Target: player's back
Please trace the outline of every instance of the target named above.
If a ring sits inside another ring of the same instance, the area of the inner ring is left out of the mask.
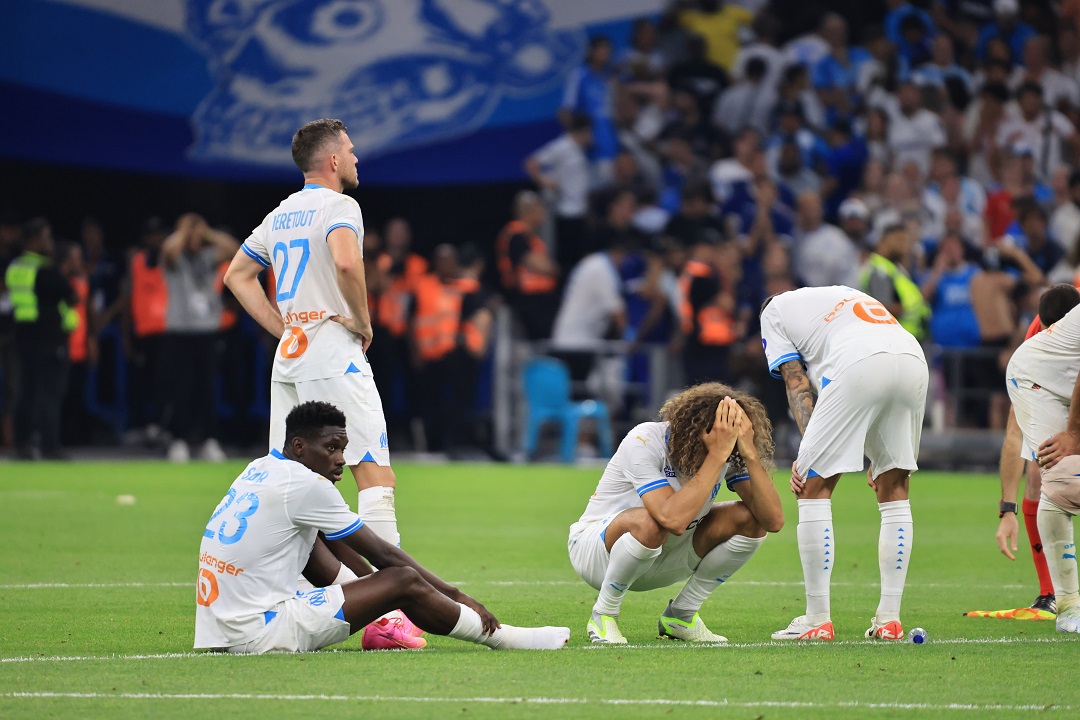
[[[351,313],[338,285],[336,265],[327,240],[329,234],[340,227],[351,230],[358,245],[362,249],[363,225],[360,210],[355,200],[348,196],[317,185],[308,185],[291,195],[270,213],[243,244],[244,253],[274,271],[274,286],[270,289],[286,327],[275,357],[273,380],[291,382],[340,376],[349,370],[351,364],[361,368],[363,361],[361,340],[343,326],[329,319],[334,316],[350,317]]]
[[[925,358],[917,339],[904,329],[880,302],[863,292],[844,286],[827,286],[800,289],[783,293],[773,298],[761,316],[763,343],[771,372],[778,377],[778,367],[791,360],[800,359],[806,364],[811,380],[820,391],[823,381],[827,383],[856,361],[877,353],[908,354]]]
[[[1080,304],[1071,310],[1057,322],[1026,340],[1014,354],[1007,368],[1007,381],[1030,381],[1068,401],[1071,397],[1080,369]]]
[[[251,462],[234,482],[206,525],[200,547],[200,563],[196,623],[196,647],[224,647],[239,641],[265,624],[261,615],[264,610],[294,595],[297,590],[297,580],[318,531],[313,528],[298,528],[288,516],[288,507],[299,502],[316,476],[296,463],[284,461],[278,453]]]

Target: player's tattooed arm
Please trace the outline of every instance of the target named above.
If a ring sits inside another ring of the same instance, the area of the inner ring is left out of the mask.
[[[815,405],[815,397],[812,385],[800,360],[792,360],[779,367],[785,387],[790,409],[798,427],[800,434],[804,434]]]

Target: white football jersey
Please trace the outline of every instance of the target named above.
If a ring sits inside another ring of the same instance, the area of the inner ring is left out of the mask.
[[[817,392],[851,365],[864,358],[878,353],[907,354],[926,359],[917,340],[905,330],[880,302],[863,292],[842,286],[799,288],[776,296],[761,315],[761,336],[770,372],[776,377],[781,377],[777,367],[792,360],[801,360],[806,366],[809,379]]]
[[[664,487],[679,491],[689,480],[673,469],[668,461],[667,444],[668,422],[646,422],[634,427],[623,440],[607,465],[597,487],[580,519],[581,522],[611,518],[627,509],[644,507],[642,497],[649,492]],[[710,509],[720,488],[722,479],[726,478],[729,490],[735,482],[750,479],[746,473],[737,471],[729,462],[722,469],[715,482],[711,496],[688,527],[693,528]]]
[[[253,640],[273,616],[271,610],[276,604],[298,595],[298,579],[308,561],[319,530],[330,540],[344,538],[362,527],[363,521],[351,511],[331,482],[276,451],[252,462],[234,482],[206,525],[200,547],[194,648],[226,648]]]
[[[361,249],[364,230],[360,208],[353,198],[318,185],[308,184],[301,190],[289,196],[256,227],[241,247],[244,253],[264,266],[273,268],[275,286],[271,289],[286,327],[275,356],[272,379],[279,382],[294,382],[338,377],[348,372],[358,372],[366,363],[360,338],[329,318],[335,315],[348,317],[352,314],[338,286],[335,263],[326,240],[332,230],[344,227],[352,230]]]
[[[1006,377],[1008,382],[1036,384],[1070,404],[1073,390],[1080,372],[1080,304],[1071,310],[1059,321],[1025,341],[1014,353],[1007,367]]]

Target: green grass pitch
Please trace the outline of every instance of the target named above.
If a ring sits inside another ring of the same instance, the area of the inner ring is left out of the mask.
[[[577,717],[892,718],[1080,716],[1080,686],[1072,682],[1080,652],[1078,639],[1055,634],[1053,623],[963,618],[963,610],[1011,607],[1031,602],[1038,586],[1025,547],[1012,564],[997,552],[994,540],[998,486],[993,476],[920,473],[913,479],[914,553],[904,604],[904,628],[925,627],[929,645],[867,643],[861,638],[876,604],[878,515],[872,492],[858,475],[843,479],[834,500],[838,556],[833,578],[833,617],[839,637],[835,644],[777,645],[768,636],[803,611],[794,499],[783,489],[787,523],[743,570],[711,598],[701,613],[711,628],[732,640],[728,647],[689,647],[656,638],[656,618],[676,589],[627,596],[620,623],[632,646],[594,649],[583,632],[595,593],[576,578],[566,558],[566,529],[579,515],[601,471],[547,466],[398,465],[398,511],[404,546],[430,568],[478,598],[507,623],[569,625],[573,633],[569,649],[544,653],[499,653],[439,637],[420,652],[362,653],[355,637],[333,652],[290,656],[234,657],[191,653],[197,552],[204,524],[242,464],[171,466],[160,463],[85,463],[62,465],[0,465],[0,718],[90,717],[311,717],[318,713],[376,717]],[[355,488],[341,482],[346,499],[355,504]],[[125,493],[137,498],[132,506],[116,502]]]

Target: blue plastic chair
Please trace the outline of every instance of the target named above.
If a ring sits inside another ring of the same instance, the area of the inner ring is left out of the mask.
[[[596,422],[600,451],[604,457],[610,457],[612,442],[609,410],[604,402],[593,400],[575,402],[571,400],[571,383],[569,373],[564,363],[554,358],[541,357],[530,360],[525,366],[523,372],[524,390],[528,405],[528,413],[525,430],[525,450],[528,456],[533,456],[537,450],[541,425],[547,422],[556,422],[562,425],[561,460],[565,463],[572,463],[576,456],[579,421],[583,418],[593,418]]]

